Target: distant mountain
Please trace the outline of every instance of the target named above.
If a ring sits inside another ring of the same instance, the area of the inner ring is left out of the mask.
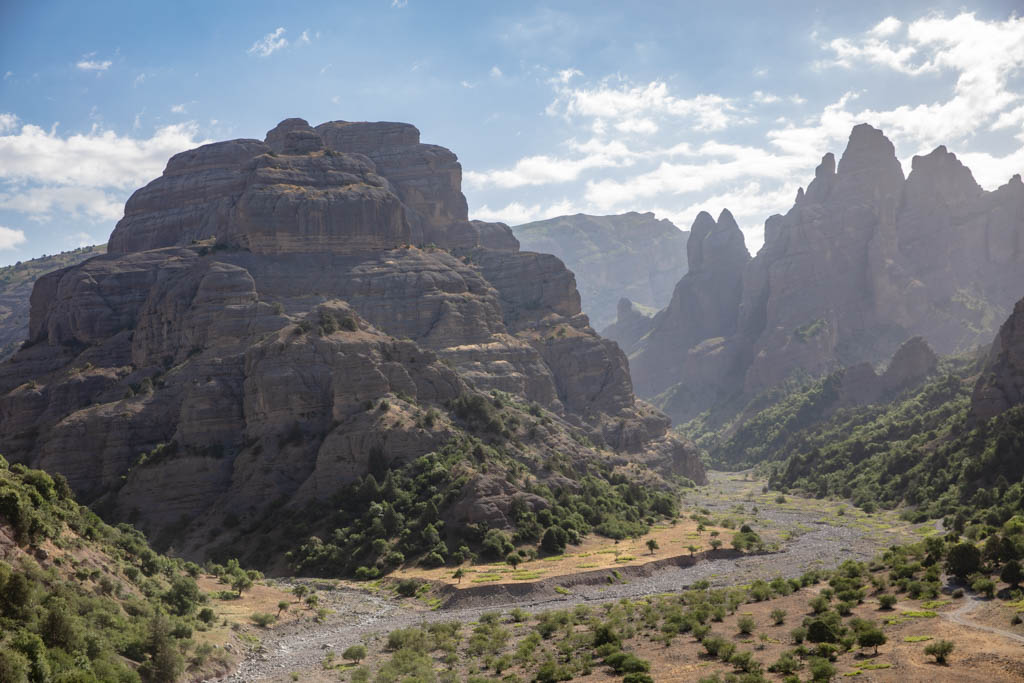
[[[512,228],[523,249],[557,255],[575,275],[582,302],[583,311],[587,314],[594,329],[602,329],[615,322],[618,302],[624,297],[639,305],[659,309],[667,304],[676,283],[687,272],[686,245],[688,233],[680,230],[667,219],[656,219],[653,213],[631,212],[619,215],[599,216],[579,214],[523,224]]]
[[[994,192],[984,191],[961,162],[944,147],[913,159],[912,172],[905,178],[891,142],[880,131],[864,124],[854,127],[839,165],[831,153],[825,155],[806,191],[801,189],[791,210],[766,220],[764,245],[753,259],[725,258],[704,264],[702,277],[714,283],[741,284],[738,298],[732,288],[684,286],[685,277],[667,310],[659,314],[641,349],[631,354],[630,363],[637,392],[643,396],[658,396],[656,403],[678,421],[727,402],[739,409],[751,398],[794,377],[816,377],[863,362],[882,363],[908,338],[920,336],[941,356],[989,343],[1024,291],[1024,184],[1018,174]]]
[[[0,361],[5,360],[16,352],[22,342],[28,338],[30,297],[34,284],[39,277],[59,269],[79,264],[88,259],[106,252],[106,245],[84,247],[50,256],[45,256],[0,268]]]

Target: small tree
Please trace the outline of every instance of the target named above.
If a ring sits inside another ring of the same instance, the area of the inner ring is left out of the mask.
[[[953,546],[948,552],[946,562],[946,567],[948,572],[963,580],[978,570],[980,566],[981,558],[980,551],[972,543],[964,542]]]
[[[283,600],[278,602],[278,612],[277,616],[280,617],[281,613],[288,610],[290,605],[288,601]]]
[[[342,655],[344,659],[351,661],[357,664],[367,656],[367,648],[363,645],[352,645],[344,651]]]
[[[897,597],[892,594],[883,594],[878,596],[878,600],[880,605],[880,609],[887,610],[891,610],[897,602]]]
[[[994,581],[987,577],[979,577],[972,582],[972,589],[977,592],[984,594],[988,598],[992,598],[995,593],[996,585]]]
[[[506,563],[510,565],[515,570],[520,563],[522,559],[517,552],[510,552],[505,559]]]
[[[773,609],[770,615],[775,625],[780,625],[784,624],[787,613],[785,609],[777,608]]]
[[[877,627],[870,627],[860,631],[857,636],[857,642],[860,647],[874,647],[874,652],[877,656],[879,646],[887,642],[887,638],[883,632]]]
[[[455,571],[452,576],[458,582],[456,583],[461,583],[461,579],[465,576],[465,571],[462,567],[458,567]]]
[[[810,673],[814,682],[826,682],[831,680],[836,674],[836,670],[827,659],[820,657],[812,657],[809,662]]]
[[[692,558],[694,554],[699,548],[694,545],[690,545],[686,548],[690,551],[690,555]]]
[[[247,574],[239,572],[232,576],[231,586],[233,590],[237,591],[239,597],[241,597],[244,590],[247,590],[252,587],[253,583],[252,579]]]
[[[945,664],[947,658],[954,649],[954,643],[947,640],[938,640],[926,646],[924,651],[926,655],[934,656],[937,663],[941,664]]]
[[[722,540],[715,538],[710,539],[710,544],[713,550],[718,550],[723,544]]]
[[[300,584],[293,587],[292,592],[301,602],[306,595],[307,595],[309,591],[308,587],[302,584]]]
[[[319,604],[319,596],[315,594],[310,594],[305,598],[305,603],[308,609],[312,609],[316,608]]]
[[[1015,560],[1009,560],[1004,566],[1000,574],[1000,579],[1008,584],[1012,587],[1016,588],[1021,581],[1024,580],[1024,572],[1019,561]]]
[[[737,625],[739,633],[746,635],[752,633],[756,625],[754,619],[749,616],[741,616],[738,620]]]
[[[659,550],[659,545],[657,541],[653,538],[646,541],[646,546],[652,556],[658,548]]]

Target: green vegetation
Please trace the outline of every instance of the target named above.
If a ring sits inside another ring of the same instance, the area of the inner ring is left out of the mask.
[[[371,453],[370,472],[359,481],[339,491],[327,509],[308,509],[291,521],[293,535],[308,539],[287,556],[298,573],[373,579],[411,561],[426,567],[461,564],[477,557],[517,564],[540,552],[557,556],[591,532],[615,539],[641,536],[659,519],[676,517],[678,510],[675,492],[654,490],[602,466],[588,465],[585,473],[576,471],[568,458],[544,465],[579,481],[579,489],[552,488],[530,474],[503,436],[522,415],[508,409],[508,399],[496,392],[490,401],[476,394],[455,400],[452,413],[483,433],[490,433],[489,442],[465,434],[455,437],[441,449],[393,469],[379,454]],[[534,511],[524,495],[513,497],[510,514],[516,530],[510,535],[482,524],[446,525],[443,513],[463,496],[465,487],[478,471],[501,472],[523,492],[546,500],[550,507]],[[310,519],[330,530],[325,536],[307,536]]]
[[[0,562],[0,681],[174,681],[189,667],[199,668],[214,650],[209,646],[195,646],[192,632],[207,630],[214,616],[211,609],[197,610],[207,598],[200,592],[192,575],[200,570],[196,565],[158,555],[149,548],[142,533],[126,525],[110,528],[88,509],[75,503],[64,478],[6,463],[0,456],[0,514],[18,546],[8,549],[8,562]]]

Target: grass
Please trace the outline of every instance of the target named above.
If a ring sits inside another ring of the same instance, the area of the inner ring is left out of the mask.
[[[928,641],[933,639],[933,636],[921,635],[919,636],[908,636],[904,637],[903,642],[911,643],[915,643]]]
[[[554,589],[556,593],[563,595],[569,595],[570,591],[566,588],[562,586],[555,586]]]
[[[933,601],[922,602],[921,607],[927,610],[931,610],[951,604],[951,601],[947,600],[931,600]]]
[[[902,616],[917,618],[933,618],[938,616],[937,613],[931,610],[913,610],[909,611],[902,611]]]
[[[891,668],[891,663],[887,662],[872,662],[859,667],[863,670],[879,670]]]

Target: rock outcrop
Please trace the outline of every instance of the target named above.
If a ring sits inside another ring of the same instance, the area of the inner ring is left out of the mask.
[[[524,249],[557,255],[576,276],[584,310],[595,329],[603,330],[615,322],[618,300],[624,297],[644,307],[659,309],[667,305],[676,282],[687,272],[686,247],[687,235],[666,219],[656,219],[653,213],[630,212],[622,215],[598,216],[580,214],[565,216],[514,226],[513,231]]]
[[[33,287],[40,277],[50,272],[76,264],[105,252],[105,245],[84,247],[70,251],[17,263],[11,266],[0,268],[0,361],[5,360],[15,353],[28,336],[30,309],[30,299]]]
[[[974,422],[986,420],[1024,402],[1024,299],[1017,301],[1012,314],[1003,324],[990,348],[986,363],[973,391],[971,407],[971,417]]]
[[[989,341],[1024,289],[1024,185],[1018,175],[992,193],[979,188],[968,169],[944,147],[913,159],[911,174],[905,178],[891,142],[878,130],[862,123],[854,128],[838,167],[832,154],[826,154],[806,190],[799,190],[794,206],[784,215],[771,216],[765,223],[765,244],[742,273],[742,296],[733,311],[735,332],[730,336],[682,337],[675,355],[710,360],[700,347],[713,347],[716,362],[646,364],[646,348],[631,359],[639,394],[652,396],[670,385],[658,402],[674,419],[683,420],[726,400],[736,406],[791,377],[818,376],[866,362],[874,365],[891,356],[906,339],[920,336],[939,354],[964,351]],[[668,310],[659,315],[678,319],[660,323],[678,337],[689,323]],[[660,348],[656,329],[646,338],[648,348]],[[662,373],[657,384],[646,381],[656,368]]]
[[[628,355],[637,349],[641,341],[653,328],[655,317],[658,311],[654,309],[634,303],[629,299],[624,297],[618,302],[616,322],[601,330],[601,335],[616,342]]]
[[[516,475],[492,469],[502,486],[467,484],[452,524],[483,520],[494,527],[509,527],[508,507],[528,481],[564,477],[544,464],[553,457],[584,472],[643,463],[665,474],[705,480],[695,449],[667,434],[669,419],[634,397],[625,356],[615,344],[597,336],[582,313],[574,276],[555,256],[521,251],[508,226],[468,220],[457,157],[446,149],[419,143],[419,132],[409,124],[332,122],[313,128],[301,119],[287,119],[260,140],[235,140],[208,145],[172,157],[163,175],[135,193],[110,238],[109,254],[41,277],[32,294],[28,343],[0,369],[0,450],[10,459],[64,474],[80,496],[116,519],[130,519],[186,555],[200,556],[243,533],[271,534],[273,513],[324,500],[371,471],[399,467],[468,434],[493,443],[524,469]],[[504,406],[506,420],[492,417],[479,401]],[[456,409],[472,399],[484,416]]]

